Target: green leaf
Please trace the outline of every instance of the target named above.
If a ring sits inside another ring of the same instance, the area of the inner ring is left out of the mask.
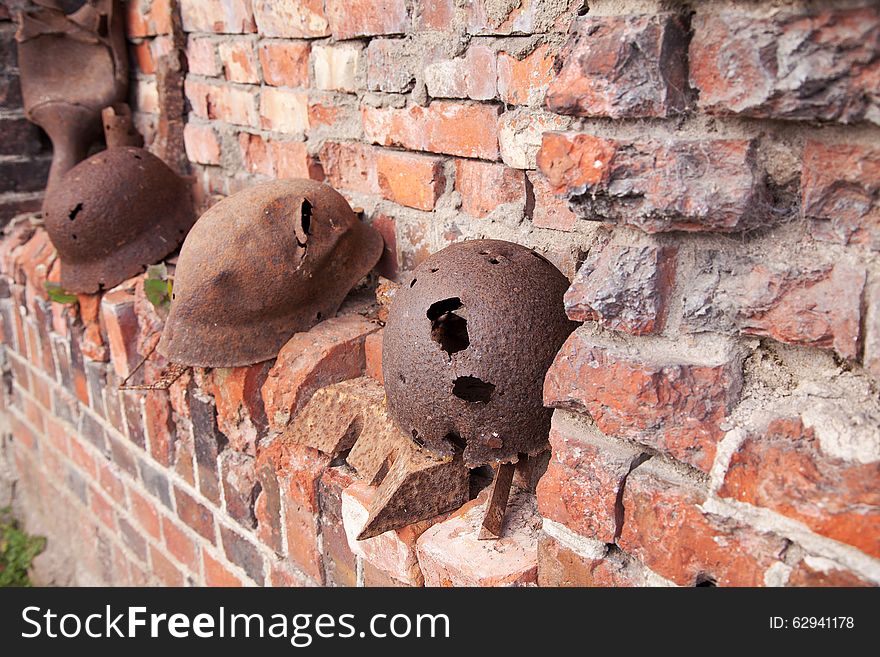
[[[147,278],[144,283],[144,289],[148,300],[155,306],[161,306],[170,303],[171,287],[170,281]]]
[[[44,286],[51,301],[63,304],[74,304],[78,302],[78,297],[74,294],[67,293],[61,286],[60,284],[47,281],[45,281]]]

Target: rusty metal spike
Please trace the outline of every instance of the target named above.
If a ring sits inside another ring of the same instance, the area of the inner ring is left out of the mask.
[[[494,540],[501,537],[505,513],[516,466],[514,463],[503,463],[498,465],[492,484],[481,528],[478,536],[478,540]]]

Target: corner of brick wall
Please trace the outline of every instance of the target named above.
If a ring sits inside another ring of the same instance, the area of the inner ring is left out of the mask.
[[[506,239],[539,249],[573,280],[564,302],[570,318],[584,323],[563,346],[545,381],[545,404],[554,408],[551,461],[535,493],[516,493],[505,559],[471,537],[480,498],[446,517],[357,542],[372,489],[318,452],[273,439],[321,392],[332,397],[337,382],[358,380],[365,390],[381,381],[381,331],[357,312],[372,302],[356,294],[338,317],[293,340],[276,361],[245,368],[192,372],[166,391],[120,392],[117,387],[149,351],[163,322],[136,280],[72,308],[47,301],[42,282],[58,274],[44,232],[18,222],[0,244],[5,295],[0,301],[6,369],[3,406],[12,428],[6,439],[22,491],[38,517],[54,518],[47,500],[62,500],[72,511],[55,529],[69,533],[82,582],[300,585],[847,585],[880,583],[880,434],[880,220],[880,116],[873,89],[880,74],[880,17],[871,3],[796,2],[765,8],[750,2],[702,2],[680,13],[651,2],[523,2],[502,16],[492,2],[322,1],[287,12],[287,3],[136,0],[127,4],[133,65],[132,104],[148,145],[157,149],[161,108],[155,61],[176,44],[175,19],[185,33],[187,118],[182,137],[203,206],[258,180],[295,176],[327,181],[340,190],[387,241],[379,272],[391,279],[454,240],[483,237]],[[154,357],[132,380],[153,381],[164,365]],[[296,340],[318,345],[301,358]],[[800,42],[796,57],[778,44]]]

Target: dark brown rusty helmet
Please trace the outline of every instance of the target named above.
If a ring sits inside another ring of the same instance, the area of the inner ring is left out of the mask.
[[[61,260],[61,285],[68,292],[91,293],[110,288],[143,271],[175,250],[183,240],[195,219],[188,184],[160,159],[143,149],[132,147],[118,147],[103,151],[81,162],[66,173],[56,187],[48,191],[43,208],[45,226]]]
[[[543,380],[552,360],[576,324],[567,319],[562,301],[569,282],[558,269],[537,252],[517,244],[494,240],[473,240],[452,245],[426,259],[398,291],[390,311],[383,339],[383,370],[389,413],[402,429],[430,450],[443,454],[463,445],[465,463],[469,467],[517,460],[519,454],[535,454],[546,448],[551,412],[542,405]]]
[[[294,333],[304,331],[335,314],[348,292],[379,262],[384,242],[375,230],[360,222],[344,198],[332,188],[309,179],[266,181],[243,190],[217,203],[200,217],[184,243],[177,266],[171,307],[157,351],[173,362],[202,367],[227,367],[247,365],[273,358]]]

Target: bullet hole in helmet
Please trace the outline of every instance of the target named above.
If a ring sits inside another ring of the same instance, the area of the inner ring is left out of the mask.
[[[450,432],[445,435],[444,439],[451,444],[457,448],[457,450],[463,450],[466,446],[466,440],[456,432]]]
[[[310,234],[312,210],[312,204],[304,198],[301,205],[301,214],[298,229],[295,229],[296,239],[297,243],[300,248],[305,249],[307,244],[308,237]]]
[[[323,318],[323,314],[320,312],[319,311],[316,315],[316,319],[317,321],[321,321]]]
[[[501,263],[500,262],[500,260],[498,258],[494,257],[490,258],[489,258],[488,262],[493,265]]]
[[[417,280],[416,278],[413,278],[410,283],[409,287],[411,288],[416,284]]]
[[[142,159],[142,156],[138,154],[134,153],[133,156],[134,158],[139,160]]]
[[[432,273],[435,273],[439,271],[439,269],[438,267],[434,267],[430,269],[431,274]]]
[[[411,433],[413,441],[420,446],[424,446],[424,441],[419,437],[418,432],[416,429],[412,429]]]
[[[72,221],[76,219],[77,215],[82,211],[83,207],[83,203],[78,203],[68,214],[68,218]]]
[[[440,345],[441,349],[451,356],[453,354],[468,348],[469,344],[469,338],[466,318],[452,311],[464,308],[460,298],[454,297],[433,303],[427,310],[427,317],[431,322],[431,338]]]
[[[465,401],[475,403],[488,403],[491,399],[495,389],[495,385],[472,376],[462,376],[455,379],[453,383],[453,395]]]
[[[74,240],[78,239],[76,238],[78,237],[74,234],[71,234],[71,238]]]

